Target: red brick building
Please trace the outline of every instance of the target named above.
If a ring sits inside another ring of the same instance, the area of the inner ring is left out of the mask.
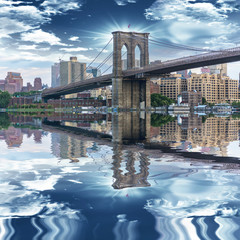
[[[54,100],[50,99],[49,101],[48,99],[48,104],[53,106],[55,108],[68,108],[77,107],[75,108],[81,107],[85,107],[89,106],[98,107],[106,106],[106,100],[90,99],[60,99]]]
[[[159,95],[160,91],[160,86],[156,83],[152,83],[154,82],[150,81],[150,92],[151,94],[156,93],[158,93]]]

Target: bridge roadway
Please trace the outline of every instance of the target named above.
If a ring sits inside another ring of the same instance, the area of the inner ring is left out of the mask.
[[[126,70],[122,72],[123,79],[137,79],[141,80],[142,77],[147,76],[152,77],[177,71],[194,68],[212,65],[226,63],[231,62],[240,61],[240,47],[236,48],[228,49],[221,51],[219,51],[192,56],[166,61],[159,63],[154,63],[142,68],[132,69]],[[68,84],[64,86],[43,90],[42,97],[46,99],[56,98],[60,98],[61,95],[65,95],[79,92],[87,90],[106,86],[112,84],[112,78],[114,78],[114,74],[109,74],[102,76]]]

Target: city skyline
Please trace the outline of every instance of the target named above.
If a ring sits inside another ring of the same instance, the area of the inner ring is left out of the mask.
[[[208,0],[204,1],[176,0],[169,1],[153,0],[105,0],[103,5],[100,0],[63,0],[59,1],[49,0],[27,1],[6,0],[0,2],[0,17],[2,24],[0,28],[0,79],[4,79],[7,72],[21,72],[25,84],[29,82],[33,83],[34,77],[41,77],[44,83],[51,84],[51,65],[60,59],[68,60],[70,56],[76,56],[80,62],[90,63],[93,58],[98,54],[111,37],[111,32],[115,30],[149,32],[151,37],[155,37],[166,43],[173,43],[212,49],[223,49],[237,46],[240,42],[238,38],[240,29],[238,22],[240,7],[240,1],[222,0]],[[196,53],[183,50],[156,46],[152,45],[150,49],[150,60],[164,60],[196,54]],[[228,64],[228,71],[231,78],[238,79],[240,66],[240,62]],[[96,64],[100,63],[112,50],[111,44]]]

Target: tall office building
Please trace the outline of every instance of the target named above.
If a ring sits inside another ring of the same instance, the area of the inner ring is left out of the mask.
[[[71,83],[85,80],[86,78],[86,63],[81,63],[77,61],[77,57],[70,57],[70,61],[61,61],[60,64],[60,86],[64,86]],[[66,95],[65,98],[77,98],[77,93],[75,94]]]
[[[56,87],[60,86],[60,63],[53,63],[55,64],[51,66],[51,87]]]
[[[71,83],[85,80],[86,78],[86,63],[81,63],[77,61],[77,57],[70,57],[70,61],[61,61],[60,64],[60,86],[63,86],[68,84]]]

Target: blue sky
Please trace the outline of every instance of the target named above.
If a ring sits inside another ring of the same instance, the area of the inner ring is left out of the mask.
[[[27,81],[33,82],[34,77],[41,77],[44,82],[49,84],[51,79],[50,68],[54,62],[58,62],[59,58],[66,60],[71,56],[77,56],[79,61],[89,63],[98,53],[111,37],[111,32],[116,30],[149,32],[151,37],[157,38],[164,42],[182,44],[197,47],[213,49],[221,49],[238,46],[240,42],[240,29],[239,24],[240,4],[239,0],[153,0],[38,0],[32,1],[0,0],[0,79],[4,79],[7,71],[21,71],[25,85]],[[150,60],[160,59],[164,60],[196,54],[188,51],[150,45]],[[240,69],[240,63],[229,64],[229,75],[234,78],[238,78],[238,73]],[[111,44],[106,52],[98,60],[99,64],[112,50]]]

